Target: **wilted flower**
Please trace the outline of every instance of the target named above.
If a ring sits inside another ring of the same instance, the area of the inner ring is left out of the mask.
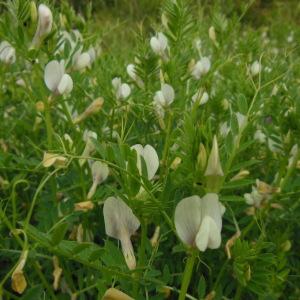
[[[82,166],[85,162],[87,157],[89,157],[92,152],[95,151],[95,147],[93,142],[92,139],[92,138],[97,139],[97,135],[95,132],[87,130],[84,131],[83,139],[86,143],[85,147],[81,156],[85,158],[81,158],[79,161],[80,166]]]
[[[196,195],[183,199],[177,204],[175,212],[175,225],[178,236],[185,244],[191,247],[197,247],[200,251],[204,251],[208,248],[213,249],[219,248],[221,244],[222,214],[223,215],[225,211],[225,207],[219,202],[218,195],[213,193],[208,193],[202,198]]]
[[[131,91],[130,87],[128,84],[124,83],[122,83],[121,78],[117,77],[112,80],[112,84],[115,92],[116,97],[118,100],[122,100],[126,98],[130,95]]]
[[[175,94],[174,90],[172,86],[168,84],[162,84],[161,90],[156,92],[154,98],[154,105],[156,109],[158,114],[163,117],[164,113],[164,109],[170,105],[174,100],[175,96]]]
[[[77,211],[81,211],[86,212],[93,209],[94,207],[94,203],[92,201],[88,200],[89,201],[84,201],[75,203],[74,206],[74,210]]]
[[[11,44],[6,41],[2,41],[0,44],[0,61],[6,64],[11,64],[15,63],[16,59],[16,53],[15,48],[12,47]]]
[[[24,250],[22,253],[18,264],[14,271],[13,271],[11,279],[12,279],[12,289],[16,292],[20,294],[22,294],[26,288],[27,287],[27,283],[23,272],[23,269],[26,263],[28,254],[28,250]]]
[[[209,37],[215,44],[216,42],[216,34],[214,26],[211,26],[209,29]]]
[[[142,173],[142,165],[141,158],[143,158],[145,162],[147,169],[148,179],[151,180],[154,176],[159,166],[159,159],[156,150],[150,145],[146,145],[144,148],[141,144],[137,144],[131,147],[131,149],[134,149],[137,153],[137,167],[141,175]]]
[[[193,67],[191,73],[194,78],[198,80],[210,70],[211,64],[210,59],[207,57],[202,57]]]
[[[136,74],[135,65],[133,64],[129,64],[126,69],[128,74],[133,81],[135,81],[138,86],[139,87],[143,89],[144,87],[144,83],[140,77]]]
[[[61,167],[65,167],[67,163],[67,158],[58,154],[45,152],[44,155],[42,163],[45,168],[47,168],[53,165],[57,168]]]
[[[93,183],[88,193],[87,198],[87,199],[91,199],[95,193],[98,185],[102,183],[102,182],[106,180],[109,174],[109,169],[107,165],[106,164],[99,161],[96,161],[92,164],[91,169],[93,179]]]
[[[120,291],[115,288],[109,288],[105,293],[102,299],[103,300],[135,300],[126,294]]]
[[[127,265],[130,270],[135,269],[136,265],[136,261],[133,248],[132,243],[130,239],[133,234],[137,231],[140,226],[140,223],[136,216],[133,213],[131,209],[125,202],[118,198],[113,197],[109,197],[104,203],[103,211],[105,226],[106,234],[111,237],[120,240],[124,257]]]
[[[150,45],[155,54],[156,54],[162,57],[162,58],[166,58],[167,57],[167,53],[166,53],[168,46],[168,42],[167,38],[163,33],[159,32],[155,35],[157,36],[152,37],[150,41]]]
[[[33,39],[32,44],[34,47],[38,47],[46,36],[50,33],[52,28],[53,18],[51,10],[45,5],[44,4],[40,4],[38,8],[38,16],[39,16],[37,29],[35,35]]]
[[[52,274],[54,278],[53,285],[53,289],[56,291],[58,289],[60,280],[62,273],[62,268],[60,268],[59,263],[58,257],[57,256],[53,256],[53,262],[54,270]]]
[[[104,102],[103,98],[99,97],[90,104],[83,113],[76,117],[73,121],[74,124],[77,124],[84,120],[91,115],[97,113],[102,107]]]
[[[205,90],[203,93],[202,89],[199,89],[196,94],[195,93],[192,97],[192,101],[195,103],[196,101],[199,105],[203,105],[208,102],[209,98],[209,96],[207,92]]]
[[[73,81],[70,75],[66,74],[65,71],[64,61],[59,62],[55,60],[53,60],[48,63],[45,68],[44,75],[44,79],[45,83],[49,90],[50,90],[55,94],[61,94],[59,95],[67,94],[71,92],[73,88]]]
[[[250,73],[251,71],[252,76],[254,76],[258,75],[261,71],[261,65],[258,61],[254,61],[256,62],[253,62],[250,68]]]

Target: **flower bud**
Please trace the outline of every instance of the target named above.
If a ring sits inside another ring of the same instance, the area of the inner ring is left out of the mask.
[[[214,26],[211,26],[209,29],[209,37],[213,42],[215,45],[216,41],[216,34]]]
[[[93,209],[94,207],[94,205],[92,201],[82,201],[84,202],[79,202],[74,204],[74,210],[77,211],[81,211],[86,212]]]
[[[96,113],[99,112],[102,107],[104,102],[103,98],[100,97],[93,101],[86,109],[83,113],[76,117],[73,121],[74,124],[77,124],[84,120],[91,115]]]
[[[39,112],[43,112],[45,110],[45,106],[43,102],[42,101],[38,101],[37,103],[36,101],[35,107],[36,105],[36,110]]]
[[[24,265],[25,266],[28,254],[28,250],[24,250],[21,255],[19,262],[17,266],[12,274],[12,289],[16,292],[20,294],[22,294],[26,288],[27,287],[27,283],[23,272]]]
[[[205,168],[207,163],[207,153],[205,147],[202,143],[200,143],[199,148],[198,154],[197,157],[197,162],[200,170],[203,171],[204,171]]]
[[[120,291],[115,288],[109,288],[105,293],[102,299],[103,300],[135,300],[126,294]]]
[[[30,4],[30,13],[31,21],[32,23],[36,23],[37,19],[37,10],[36,6],[35,1],[31,1]]]
[[[262,68],[260,63],[258,61],[254,61],[250,68],[251,75],[253,76],[253,77],[257,75],[261,72],[261,68]]]

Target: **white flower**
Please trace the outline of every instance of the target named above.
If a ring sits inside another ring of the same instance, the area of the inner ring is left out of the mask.
[[[91,65],[91,58],[88,52],[80,52],[82,51],[82,47],[77,51],[75,52],[72,59],[73,65],[74,70],[82,70]]]
[[[131,209],[125,202],[118,198],[113,197],[109,197],[104,203],[103,211],[104,219],[106,234],[111,237],[120,240],[123,254],[127,265],[130,270],[135,269],[136,265],[136,261],[133,248],[132,243],[130,239],[133,234],[139,229],[140,223],[136,216],[133,213]]]
[[[99,161],[97,161],[92,164],[91,169],[93,179],[93,183],[88,193],[87,198],[87,199],[91,199],[95,193],[98,185],[100,184],[107,179],[109,173],[109,169],[107,165],[106,164]]]
[[[226,137],[230,130],[230,128],[227,123],[228,122],[225,122],[221,123],[219,128],[219,132],[222,137]]]
[[[211,65],[211,63],[208,57],[202,57],[194,66],[191,73],[194,78],[198,80],[199,79],[204,75],[209,72]]]
[[[87,157],[89,157],[94,150],[95,152],[95,147],[93,143],[92,138],[97,139],[97,135],[95,132],[87,130],[84,131],[83,139],[86,143],[85,147],[81,156],[84,158],[79,159],[79,163],[81,167],[85,162]]]
[[[129,64],[126,69],[128,74],[133,81],[135,81],[138,86],[143,89],[144,87],[144,83],[140,77],[136,74],[135,65],[133,64]]]
[[[49,90],[51,90],[53,93],[62,95],[63,94],[67,94],[71,92],[73,88],[73,81],[70,75],[66,74],[65,71],[64,61],[59,62],[55,60],[53,60],[48,63],[45,68],[44,75],[44,79],[45,83]]]
[[[261,71],[261,65],[258,61],[254,61],[251,66],[250,69],[250,73],[251,71],[252,76],[254,76],[258,75]]]
[[[112,80],[112,84],[115,91],[116,98],[119,100],[127,98],[130,95],[131,91],[130,87],[128,84],[124,83],[122,83],[121,78],[117,77]]]
[[[266,142],[266,135],[262,132],[263,131],[259,129],[257,130],[256,131],[254,135],[254,139],[258,141],[258,142],[262,144]]]
[[[221,164],[219,154],[218,145],[216,135],[215,137],[214,135],[212,148],[209,156],[206,170],[204,175],[207,176],[224,176],[224,175]]]
[[[0,61],[6,64],[11,64],[15,63],[16,59],[16,53],[15,48],[12,47],[11,44],[6,41],[2,41],[0,44]]]
[[[256,207],[260,207],[263,200],[264,200],[264,196],[260,194],[258,190],[254,187],[252,185],[252,191],[253,192],[244,194],[245,202],[249,205],[255,206]]]
[[[161,90],[156,92],[154,98],[154,103],[159,106],[164,107],[168,106],[173,102],[175,97],[175,93],[173,88],[171,85],[167,84],[163,84],[161,88]]]
[[[65,167],[68,161],[67,158],[58,154],[45,152],[44,154],[42,163],[45,168],[48,168],[52,166],[52,165],[57,168],[64,167]]]
[[[186,245],[193,247],[197,247],[200,251],[204,251],[208,248],[213,249],[219,248],[221,244],[222,215],[225,213],[225,207],[218,201],[218,195],[214,193],[208,193],[202,198],[196,195],[186,198],[185,198],[178,203],[175,210],[175,218],[174,216],[176,230],[179,237]]]
[[[131,147],[131,149],[134,149],[137,153],[137,167],[141,175],[142,173],[142,167],[141,156],[144,160],[147,168],[148,179],[151,180],[154,176],[159,166],[159,159],[156,151],[151,145],[147,145],[144,147],[140,144],[136,144]]]
[[[203,105],[208,102],[209,98],[209,97],[208,93],[204,91],[203,93],[202,89],[199,89],[196,94],[195,93],[192,97],[192,100],[194,103],[197,102],[200,104],[198,105]]]
[[[247,124],[247,120],[248,122],[247,116],[244,115],[239,112],[237,112],[236,115],[238,123],[239,129],[241,131],[243,131]]]
[[[34,47],[38,47],[46,36],[50,33],[52,28],[53,18],[51,10],[45,5],[44,4],[40,4],[38,8],[38,14],[39,16],[37,29],[35,35],[33,39],[32,44]]]
[[[155,35],[157,36],[152,37],[150,41],[150,45],[155,54],[165,57],[166,56],[166,52],[168,45],[168,41],[166,37],[163,33],[159,32]]]

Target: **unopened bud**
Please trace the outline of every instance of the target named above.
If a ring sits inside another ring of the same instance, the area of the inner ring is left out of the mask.
[[[37,19],[37,10],[36,6],[35,1],[31,1],[30,4],[30,13],[31,21],[32,23],[36,23]]]
[[[103,300],[135,300],[126,294],[120,291],[115,288],[109,288],[105,293],[102,299]]]
[[[243,179],[249,175],[251,173],[247,170],[240,170],[239,173],[234,176],[230,181],[240,180]]]
[[[35,107],[36,105],[36,110],[39,112],[43,112],[45,110],[45,106],[43,102],[42,101],[38,101],[37,103],[36,101]]]
[[[212,25],[209,29],[209,37],[215,44],[216,42],[216,34],[215,29]]]
[[[84,202],[79,202],[74,204],[74,210],[77,211],[81,211],[86,212],[93,209],[94,207],[94,205],[92,201],[82,201]]]
[[[80,123],[82,121],[91,115],[96,113],[99,112],[102,107],[104,102],[103,98],[100,97],[95,100],[87,107],[85,111],[73,120],[73,123],[76,124]]]
[[[207,163],[207,153],[205,147],[202,143],[200,143],[199,148],[197,159],[197,162],[200,170],[203,171],[204,171],[205,168]]]

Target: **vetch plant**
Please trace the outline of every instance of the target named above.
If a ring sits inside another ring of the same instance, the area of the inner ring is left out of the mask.
[[[11,44],[6,41],[2,41],[0,44],[0,61],[6,64],[11,64],[15,63],[16,59],[16,53],[15,49],[11,46]]]

